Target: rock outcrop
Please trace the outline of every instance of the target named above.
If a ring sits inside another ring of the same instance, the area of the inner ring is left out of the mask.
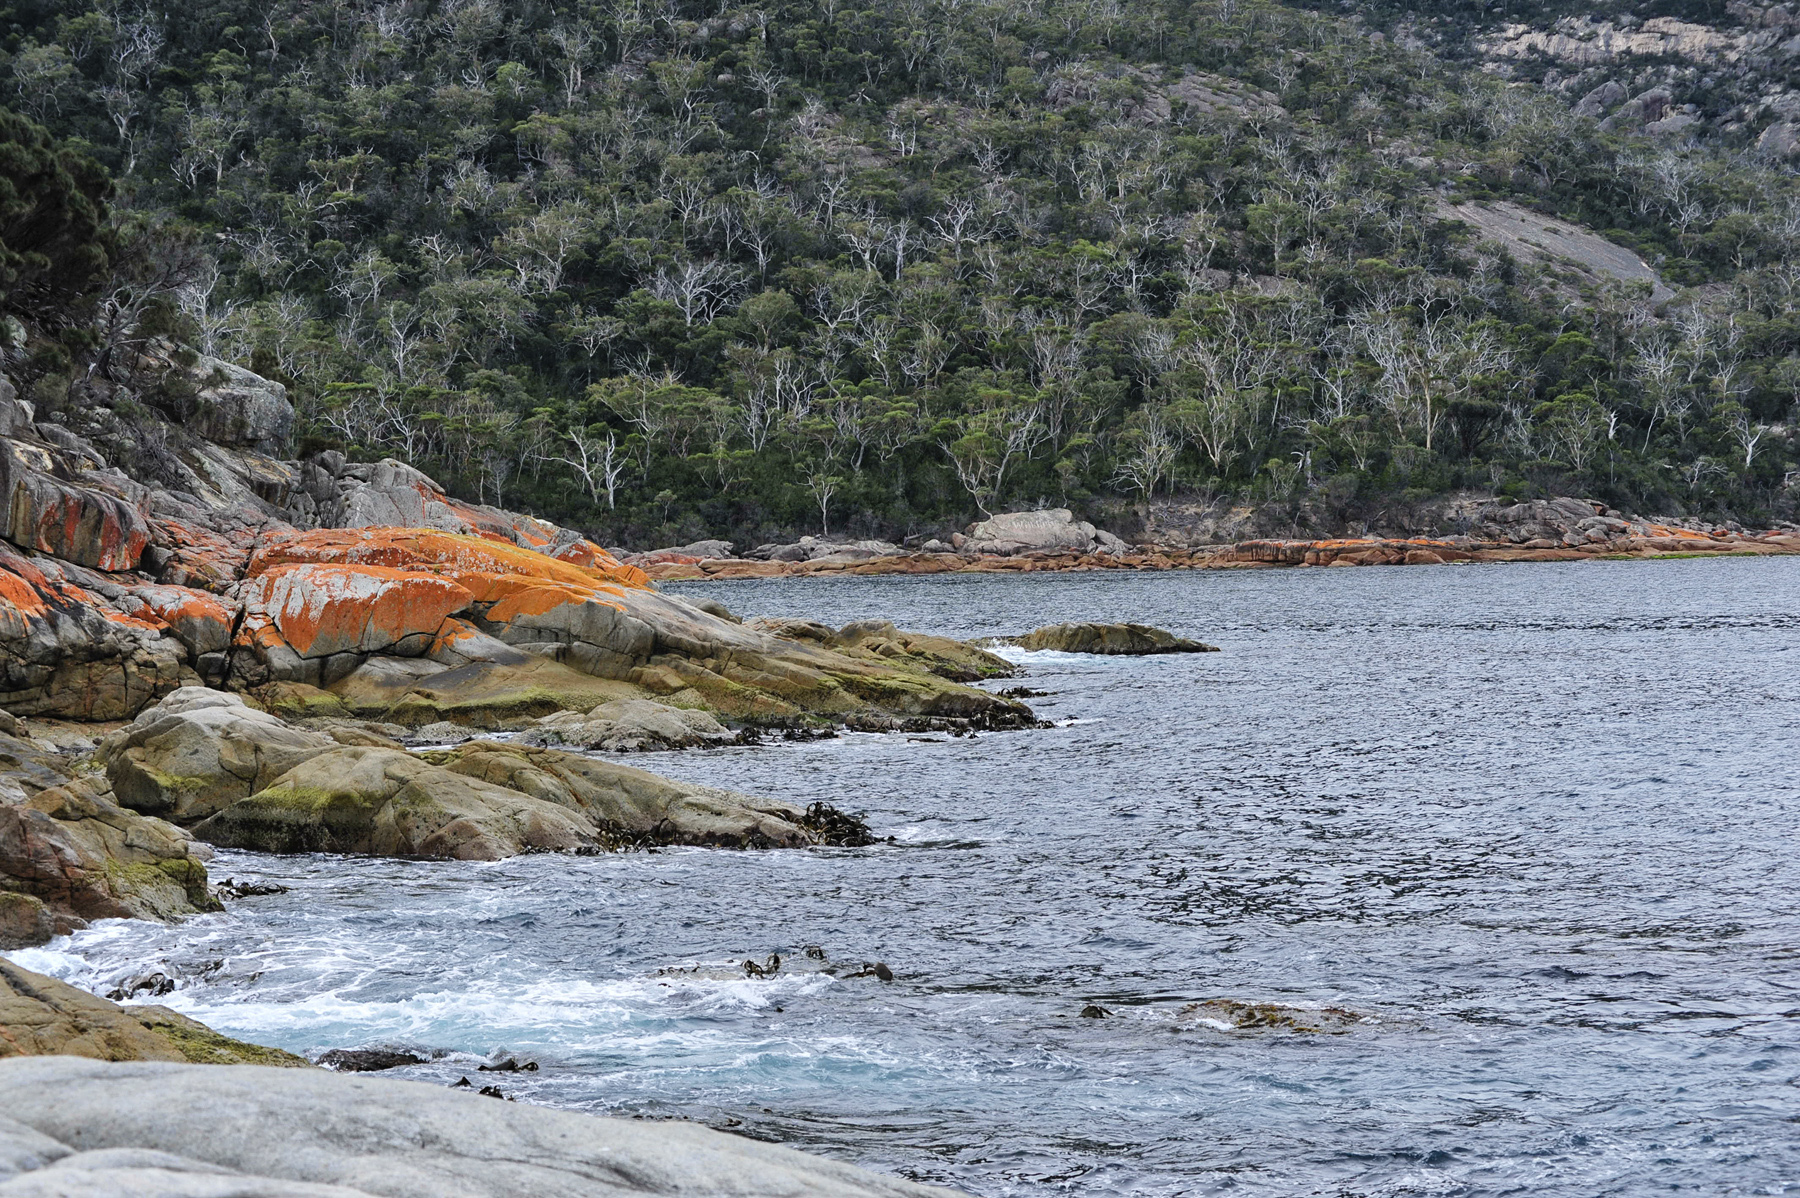
[[[339,744],[332,736],[291,727],[275,716],[246,705],[241,696],[199,687],[180,688],[140,714],[133,723],[102,741],[99,751],[118,803],[135,811],[185,823],[195,822],[265,787],[302,762]]]
[[[1071,511],[1062,508],[998,515],[970,526],[965,547],[972,552],[1010,555],[1042,551],[1120,553],[1127,548],[1123,541],[1087,522],[1075,520]]]
[[[38,944],[102,918],[171,919],[219,907],[208,891],[203,849],[178,827],[122,807],[113,798],[103,777],[69,777],[66,759],[14,737],[0,734],[0,949]]]
[[[59,1056],[111,1061],[155,1061],[206,1064],[253,1064],[286,1067],[308,1066],[304,1057],[232,1039],[168,1008],[155,1005],[121,1006],[0,958],[0,1058]],[[0,1116],[0,1183],[6,1182],[9,1166],[18,1171],[8,1153],[10,1131],[4,1117],[15,1113],[17,1097],[8,1091],[8,1101]]]
[[[0,1090],[10,1100],[0,1122],[0,1195],[254,1195],[260,1198],[434,1198],[450,1194],[471,1198],[619,1198],[623,1195],[731,1195],[735,1198],[948,1198],[948,1192],[694,1125],[619,1120],[500,1101],[465,1091],[319,1069],[213,1068],[151,1061],[110,1062],[55,1057],[0,1060]]]
[[[199,387],[187,425],[194,434],[218,445],[246,448],[268,456],[285,454],[293,435],[295,415],[284,386],[224,360],[202,356],[190,370]]]
[[[644,845],[688,844],[743,848],[802,847],[825,841],[815,815],[791,804],[663,778],[646,772],[555,750],[477,740],[450,750],[417,754],[383,748],[340,747],[315,755],[258,792],[227,807],[194,827],[195,835],[213,844],[281,853],[324,851],[396,856],[492,860],[530,851],[600,851]]]
[[[75,719],[102,720],[126,718],[182,682],[183,654],[177,638],[163,635],[167,625],[145,603],[138,614],[129,614],[80,582],[89,581],[81,569],[43,556],[29,560],[0,547],[0,706],[17,715],[52,714]],[[121,600],[129,593],[118,587]]]
[[[900,554],[904,551],[897,544],[873,539],[851,540],[837,540],[822,537],[802,536],[796,542],[784,544],[767,544],[759,546],[745,555],[747,559],[778,562],[808,562],[841,563],[858,562]],[[708,554],[694,556],[691,560],[707,560],[725,555]],[[650,554],[646,564],[657,564],[658,554]]]
[[[1029,722],[1028,709],[957,683],[1011,668],[994,658],[981,670],[943,668],[955,642],[918,637],[919,653],[895,639],[826,645],[813,638],[788,636],[783,626],[747,626],[652,589],[641,571],[606,558],[584,566],[504,541],[421,529],[372,529],[301,532],[268,539],[246,566],[244,617],[236,635],[232,672],[240,685],[295,684],[330,691],[349,713],[420,725],[447,718],[479,723],[540,718],[557,710],[589,710],[611,700],[658,696],[674,706],[706,710],[737,719],[777,722],[819,717],[870,725],[952,719],[996,728]],[[487,718],[469,707],[478,700]]]
[[[562,745],[613,752],[633,752],[714,746],[735,743],[739,737],[706,712],[673,707],[645,699],[626,699],[604,703],[587,712],[560,712],[544,717],[516,739],[525,744]]]
[[[599,848],[600,838],[576,813],[549,801],[449,772],[405,751],[366,747],[337,747],[302,763],[262,790],[216,813],[196,826],[196,835],[213,844],[278,853],[326,852],[484,860],[500,859],[526,851],[567,851]]]
[[[63,783],[55,762],[21,745],[17,775],[42,791],[31,809],[32,828],[9,837],[0,820],[0,867],[22,871],[10,886],[18,905],[50,887],[57,877],[49,863],[34,867],[47,878],[26,886],[31,845],[49,844],[50,819],[102,821],[132,833],[98,843],[100,860],[87,868],[101,883],[122,868],[136,889],[101,895],[50,894],[67,914],[60,924],[38,907],[13,913],[22,939],[42,940],[74,919],[121,913],[166,918],[209,906],[204,868],[189,859],[189,832],[138,812],[167,816],[206,843],[278,853],[323,852],[488,860],[534,851],[594,852],[665,843],[753,848],[867,841],[867,827],[821,804],[807,807],[659,777],[639,770],[537,745],[474,741],[451,749],[410,752],[382,736],[344,725],[323,732],[296,728],[230,694],[184,687],[105,740],[98,749],[117,805],[92,782]],[[736,739],[708,716],[639,700],[600,707],[577,725],[631,741]],[[56,845],[75,843],[66,828]],[[74,859],[67,847],[53,861]]]
[[[1022,636],[1010,638],[1008,643],[1027,650],[1052,650],[1070,653],[1105,655],[1145,655],[1217,652],[1217,647],[1176,636],[1166,631],[1137,623],[1064,623],[1042,627]]]

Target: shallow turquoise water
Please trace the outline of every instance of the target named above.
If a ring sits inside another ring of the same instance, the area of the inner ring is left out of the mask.
[[[1061,619],[1140,619],[1222,645],[1224,654],[1136,660],[1027,654],[1025,684],[1053,693],[1033,705],[1061,726],[961,740],[870,736],[638,759],[669,774],[858,810],[892,843],[856,850],[750,853],[700,851],[465,864],[219,854],[214,875],[279,880],[293,889],[173,928],[115,921],[14,959],[99,989],[150,967],[180,978],[168,1002],[225,1031],[303,1051],[378,1042],[448,1053],[398,1075],[452,1082],[494,1052],[528,1054],[542,1070],[499,1079],[521,1099],[613,1113],[687,1117],[982,1194],[1765,1194],[1800,1190],[1800,864],[1800,559],[1226,573],[842,579],[690,585],[744,613],[894,619],[903,626],[962,636],[1010,632]],[[1187,1005],[1211,999],[1349,1009],[1329,1033],[1229,1026]],[[808,944],[842,962],[886,961],[893,983],[796,969]],[[772,979],[748,979],[732,963],[777,951],[790,963]],[[1079,1019],[1089,1002],[1115,1017]]]

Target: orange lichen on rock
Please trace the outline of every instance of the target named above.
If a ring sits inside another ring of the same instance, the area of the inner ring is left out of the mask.
[[[256,575],[245,587],[246,633],[251,642],[269,647],[264,638],[271,627],[300,657],[321,657],[344,652],[372,653],[400,645],[410,638],[434,638],[447,616],[464,609],[474,600],[470,591],[453,580],[430,572],[360,564],[297,563],[269,568]]]
[[[477,602],[496,603],[523,589],[549,586],[590,593],[624,594],[622,589],[649,589],[648,577],[639,569],[623,565],[597,549],[593,566],[564,561],[522,546],[479,537],[425,529],[369,528],[302,532],[271,540],[253,556],[247,571],[250,578],[283,564],[318,563],[379,566],[439,574],[467,588]]]
[[[600,547],[584,538],[559,548],[552,556],[561,561],[580,566],[597,569],[622,568],[615,558]]]
[[[509,623],[517,617],[542,615],[565,604],[578,604],[590,601],[603,603],[618,610],[624,610],[623,604],[604,597],[610,595],[622,597],[624,593],[617,588],[605,586],[578,587],[560,583],[507,587],[509,579],[495,578],[495,590],[488,593],[503,592],[487,612],[487,618],[497,623]]]
[[[15,623],[21,624],[28,617],[45,615],[48,610],[44,594],[50,585],[42,574],[23,560],[7,554],[6,568],[0,568],[0,612],[5,613],[0,618],[9,629]],[[12,635],[25,635],[22,631]]]

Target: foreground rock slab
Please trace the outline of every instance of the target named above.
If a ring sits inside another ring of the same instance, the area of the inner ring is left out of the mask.
[[[112,1061],[161,1061],[206,1064],[252,1064],[293,1067],[308,1065],[303,1057],[228,1038],[162,1005],[122,1006],[0,958],[0,1058],[57,1055]],[[0,1179],[6,1174],[5,1129],[0,1126]],[[14,1104],[11,1094],[2,1110],[11,1110]]]
[[[1064,623],[1039,628],[1024,636],[1008,638],[1008,643],[1032,651],[1051,650],[1072,653],[1104,655],[1153,655],[1160,654],[1218,652],[1217,647],[1174,635],[1164,630],[1137,623]]]
[[[633,1194],[849,1198],[943,1198],[950,1193],[798,1152],[685,1124],[624,1121],[534,1107],[413,1083],[327,1072],[249,1067],[224,1069],[154,1062],[111,1063],[56,1056],[0,1061],[0,1092],[8,1096],[7,1117],[0,1117],[0,1195],[255,1195],[259,1198],[518,1198],[603,1198]]]

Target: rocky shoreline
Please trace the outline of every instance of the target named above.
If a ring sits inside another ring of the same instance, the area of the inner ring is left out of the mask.
[[[1133,546],[1061,509],[996,516],[943,543],[801,542],[734,557],[723,541],[631,556],[529,516],[460,502],[403,462],[351,463],[335,452],[281,461],[293,419],[280,385],[203,358],[192,371],[209,419],[156,431],[169,450],[152,476],[133,477],[63,426],[46,424],[1,381],[0,388],[0,807],[0,950],[39,945],[105,918],[173,921],[221,909],[243,891],[208,878],[212,847],[487,861],[530,852],[593,854],[677,844],[752,851],[870,843],[860,818],[806,798],[774,799],[670,780],[598,754],[677,750],[839,730],[967,733],[1041,726],[1021,698],[974,685],[1017,672],[989,647],[901,630],[886,621],[741,620],[718,601],[662,593],[653,580],[808,575],[1399,564],[1800,552],[1800,532],[1678,529],[1571,499],[1491,506],[1466,535],[1450,539],[1257,541],[1194,550]],[[441,1194],[535,1193],[713,1192],[920,1195],[939,1192],[697,1129],[662,1129],[654,1145],[627,1125],[307,1069],[201,1069],[198,1064],[307,1065],[289,1054],[231,1040],[160,1006],[119,1005],[0,961],[0,1195],[67,1193]],[[1016,648],[1084,653],[1209,653],[1215,648],[1139,624],[1055,624],[1009,640]],[[348,1110],[382,1130],[373,1148],[351,1150],[328,1117]],[[125,1002],[166,992],[167,980],[149,976],[111,996]],[[453,1141],[482,1145],[474,1156],[441,1147]]]
[[[993,526],[1058,530],[1037,538],[956,537],[957,544],[930,542],[915,549],[881,542],[799,543],[806,553],[770,554],[766,545],[759,556],[735,557],[723,541],[623,557],[656,581],[817,576],[1127,570],[1233,569],[1312,566],[1440,565],[1461,562],[1558,562],[1703,556],[1758,556],[1800,554],[1800,527],[1757,530],[1630,517],[1596,501],[1560,498],[1513,504],[1484,504],[1469,532],[1443,537],[1361,537],[1318,539],[1262,539],[1202,546],[1102,543],[1097,535],[1080,544],[1079,529],[1098,532],[1063,509],[1018,514],[977,525],[971,533]],[[1076,536],[1056,534],[1073,525]]]

